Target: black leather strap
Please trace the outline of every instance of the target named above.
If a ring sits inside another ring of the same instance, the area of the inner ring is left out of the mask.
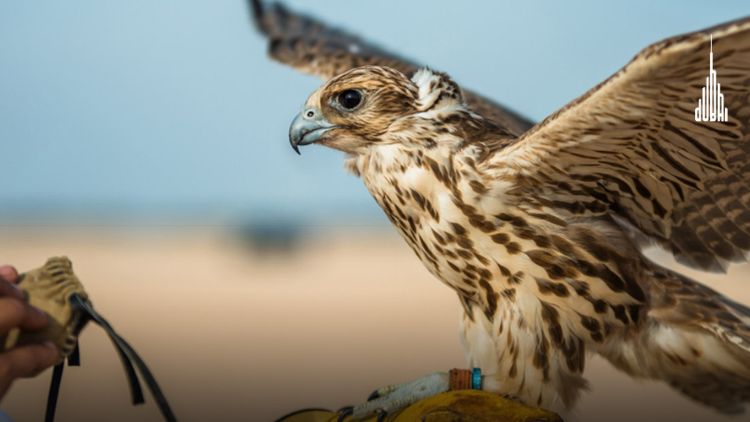
[[[145,363],[129,343],[119,336],[106,319],[93,309],[89,301],[76,294],[72,294],[70,299],[74,308],[83,313],[84,317],[94,322],[105,330],[118,353],[128,380],[133,404],[137,405],[145,402],[136,367],[155,400],[165,420],[169,422],[176,422],[176,418],[171,409],[166,398],[153,375]],[[64,364],[64,362],[55,366],[50,387],[45,418],[45,422],[53,422],[55,414],[57,400],[59,392]],[[78,344],[68,359],[68,365],[77,366],[80,362]]]
[[[145,401],[143,393],[137,374],[129,356],[125,352],[121,344],[121,340],[109,323],[97,312],[93,308],[87,300],[83,300],[79,295],[75,294],[70,297],[74,307],[81,310],[86,317],[104,329],[114,346],[118,354],[126,374],[126,378],[129,384],[131,395],[133,405],[143,404]]]
[[[80,366],[80,355],[78,339],[76,339],[76,343],[75,347],[70,355],[68,356],[67,361],[69,366]]]
[[[56,407],[65,362],[63,361],[54,367],[49,390],[48,395],[47,405],[45,413],[45,422],[53,422],[55,417]]]

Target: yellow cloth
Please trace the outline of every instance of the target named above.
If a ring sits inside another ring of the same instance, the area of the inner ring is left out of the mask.
[[[443,393],[420,401],[395,414],[387,416],[386,421],[391,422],[410,422],[414,421],[437,422],[459,421],[472,422],[562,422],[561,418],[555,414],[541,409],[533,408],[488,392],[473,390],[462,390]],[[278,422],[329,422],[337,420],[337,413],[323,410],[303,410],[281,418]],[[374,416],[366,421],[371,422],[377,421]]]

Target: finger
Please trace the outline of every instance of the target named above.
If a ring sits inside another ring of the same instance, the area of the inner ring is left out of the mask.
[[[8,265],[0,266],[0,278],[10,283],[14,283],[15,284],[18,278],[18,274],[17,270],[13,267]]]
[[[55,364],[59,359],[59,354],[58,350],[54,344],[50,342],[40,344],[31,344],[17,347],[0,354],[0,376],[4,379],[10,379],[22,377],[30,377]]]
[[[24,300],[24,296],[20,289],[16,285],[4,280],[0,280],[0,297],[4,297],[9,296],[20,300]]]
[[[62,358],[60,354],[60,351],[52,341],[47,341],[41,344],[27,345],[30,346],[35,346],[41,349],[38,353],[37,369],[21,377],[34,377],[50,367],[60,363]]]
[[[46,326],[47,322],[47,317],[45,313],[38,309],[24,302],[14,298],[4,297],[0,297],[0,333],[6,333],[17,326],[24,330],[37,330]]]

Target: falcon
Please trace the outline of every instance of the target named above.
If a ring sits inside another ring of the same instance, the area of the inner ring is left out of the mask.
[[[430,273],[455,291],[463,308],[461,335],[470,365],[481,369],[481,388],[536,406],[556,410],[571,408],[587,385],[583,375],[587,353],[596,353],[633,377],[661,380],[693,399],[724,413],[741,413],[750,397],[750,309],[689,278],[654,263],[642,254],[644,247],[655,244],[668,250],[683,264],[707,271],[725,271],[730,263],[745,261],[750,247],[750,17],[664,40],[645,48],[618,72],[538,124],[459,86],[447,74],[422,67],[306,16],[294,14],[281,6],[251,2],[257,27],[269,38],[272,58],[327,80],[309,97],[288,132],[293,149],[315,143],[345,152],[347,168],[359,178]],[[397,410],[420,399],[449,389],[451,377],[438,371],[413,382],[381,388],[367,402],[341,412],[359,418]],[[714,60],[730,120],[697,122],[695,108],[708,72],[709,50],[716,53]]]

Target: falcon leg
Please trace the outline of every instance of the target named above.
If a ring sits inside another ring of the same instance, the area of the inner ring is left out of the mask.
[[[379,420],[383,419],[386,415],[404,408],[418,401],[449,390],[449,374],[445,372],[435,372],[411,382],[384,387],[373,392],[367,402],[361,404],[353,407],[352,412],[353,420],[362,419],[377,414]]]
[[[403,383],[401,384],[395,384],[379,388],[375,390],[368,396],[367,401],[372,401],[379,398],[387,395],[399,388],[409,383]]]

